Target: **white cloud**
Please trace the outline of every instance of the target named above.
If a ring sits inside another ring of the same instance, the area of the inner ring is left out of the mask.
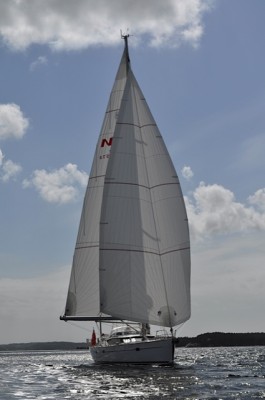
[[[259,208],[265,212],[265,188],[264,188],[256,191],[253,196],[249,196],[248,201],[249,199],[250,204],[256,205]]]
[[[247,232],[251,230],[265,230],[265,213],[253,207],[249,207],[241,203],[236,202],[234,194],[229,190],[220,185],[206,185],[202,182],[192,194],[185,198],[191,234],[193,239],[200,240],[216,235],[232,234],[236,232]],[[264,188],[261,192],[257,191],[255,195],[250,197],[252,204],[260,204],[264,199]]]
[[[4,156],[0,148],[0,168],[3,164],[4,160]]]
[[[17,164],[10,160],[8,160],[4,162],[2,167],[3,173],[3,174],[1,177],[1,179],[5,182],[6,182],[12,178],[14,178],[22,169],[22,167],[18,164]]]
[[[129,0],[125,2],[121,0],[94,0],[90,1],[82,0],[46,0],[35,0],[31,2],[20,0],[21,1],[0,2],[0,33],[5,44],[14,50],[22,50],[35,43],[42,44],[47,44],[52,48],[58,50],[73,50],[95,45],[113,45],[119,41],[119,30],[129,28],[137,41],[144,35],[150,45],[155,46],[167,45],[176,46],[183,42],[187,42],[194,46],[198,45],[203,33],[203,24],[202,20],[205,13],[211,9],[215,0],[144,0]]]
[[[78,192],[78,186],[85,187],[88,179],[88,175],[83,171],[79,171],[76,165],[70,163],[59,169],[49,172],[45,170],[34,170],[33,177],[29,180],[24,180],[23,183],[24,188],[32,186],[35,188],[43,199],[51,203],[68,203],[76,199]]]
[[[198,24],[196,27],[196,25],[192,26],[185,30],[183,30],[182,35],[183,39],[184,39],[188,42],[194,43],[195,46],[198,45],[199,37],[200,39],[203,33],[203,28],[202,26]]]
[[[17,164],[10,160],[5,160],[5,157],[0,148],[0,181],[6,182],[10,180],[11,179],[15,179],[17,175],[21,172],[22,168],[19,164]]]
[[[4,139],[13,138],[19,139],[23,137],[29,125],[29,121],[23,114],[19,106],[13,103],[8,104],[0,104],[0,139]]]
[[[42,65],[48,64],[47,63],[48,61],[46,56],[39,56],[37,59],[30,64],[30,70],[33,71],[38,67]]]
[[[192,171],[191,167],[187,166],[185,166],[183,167],[181,172],[183,177],[187,180],[190,180],[194,175],[193,171]]]

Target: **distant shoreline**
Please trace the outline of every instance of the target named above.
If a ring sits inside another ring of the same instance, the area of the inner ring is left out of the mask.
[[[226,347],[249,346],[265,346],[265,333],[261,332],[253,333],[229,333],[215,332],[213,333],[208,333],[202,334],[192,338],[186,337],[180,337],[177,346],[180,347]]]
[[[226,347],[249,346],[265,346],[265,333],[229,333],[215,332],[213,333],[207,333],[199,335],[195,337],[179,337],[176,347]],[[69,342],[61,342],[42,342],[18,343],[4,344],[0,345],[0,351],[27,351],[64,350],[83,350],[88,349],[87,343]]]

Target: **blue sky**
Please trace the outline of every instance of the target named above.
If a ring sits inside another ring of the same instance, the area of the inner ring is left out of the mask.
[[[86,183],[109,95],[123,49],[120,33],[128,28],[131,35],[129,42],[132,67],[167,145],[180,178],[189,216],[192,248],[192,317],[180,330],[178,334],[191,336],[210,331],[243,332],[265,331],[264,309],[265,301],[265,184],[264,180],[265,160],[265,77],[264,26],[265,2],[257,0],[178,0],[112,1],[100,1],[64,0],[7,2],[0,0],[0,227],[0,343],[54,340],[81,340],[90,335],[92,325],[82,324],[83,329],[58,321],[64,308],[72,258]]]

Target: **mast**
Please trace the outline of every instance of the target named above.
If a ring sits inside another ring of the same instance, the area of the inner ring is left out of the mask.
[[[130,35],[129,34],[123,35],[121,31],[121,37],[124,41],[125,48],[126,62],[126,72],[128,73],[130,66],[130,60],[128,46],[128,39]]]

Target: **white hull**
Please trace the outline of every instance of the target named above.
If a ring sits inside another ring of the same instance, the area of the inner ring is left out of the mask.
[[[164,339],[157,339],[131,343],[123,343],[115,345],[97,345],[90,348],[91,355],[95,363],[130,363],[149,364],[147,363],[169,364],[173,363],[174,357],[174,342],[171,337]]]

